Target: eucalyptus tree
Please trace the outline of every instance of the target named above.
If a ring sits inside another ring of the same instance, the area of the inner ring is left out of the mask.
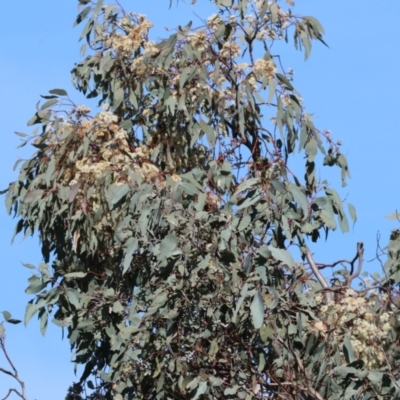
[[[358,243],[354,259],[321,265],[312,256],[312,243],[327,237],[330,230],[348,231],[348,214],[355,222],[356,212],[323,177],[324,167],[336,167],[344,185],[350,172],[339,143],[328,131],[317,129],[295,86],[292,70],[286,68],[284,58],[272,51],[273,43],[284,40],[309,57],[313,43],[325,45],[322,25],[314,17],[297,15],[292,1],[214,0],[215,13],[202,22],[182,24],[168,37],[152,41],[152,24],[145,16],[125,10],[118,1],[107,6],[101,1],[79,0],[80,11],[75,24],[82,24],[82,60],[71,70],[74,88],[99,102],[96,110],[76,104],[63,88],[51,90],[27,125],[39,125],[21,144],[32,143],[36,152],[20,165],[19,178],[8,186],[6,208],[18,219],[15,234],[39,235],[43,260],[31,277],[26,293],[34,295],[26,307],[25,324],[36,314],[44,333],[49,319],[67,331],[76,365],[83,366],[81,379],[71,387],[67,398],[144,399],[378,399],[399,397],[397,287],[400,280],[398,232],[393,232],[383,280],[363,279],[360,291],[354,288],[362,270],[364,244]],[[339,274],[327,275],[324,268],[344,265]],[[296,152],[304,159],[304,169],[292,163]]]

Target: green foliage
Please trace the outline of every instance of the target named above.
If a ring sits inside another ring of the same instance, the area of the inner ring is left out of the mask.
[[[98,98],[103,110],[93,116],[87,106],[75,105],[64,89],[53,89],[28,124],[41,126],[23,145],[31,141],[37,152],[21,165],[18,179],[9,186],[5,205],[18,219],[15,234],[39,235],[44,262],[30,278],[26,293],[35,295],[26,308],[25,323],[37,314],[43,334],[51,315],[55,324],[67,329],[75,364],[85,366],[79,383],[71,387],[67,399],[80,399],[86,384],[93,392],[88,398],[125,399],[209,398],[214,399],[363,399],[396,398],[400,393],[396,375],[398,331],[397,309],[390,289],[400,281],[397,244],[390,244],[386,281],[365,286],[360,293],[349,288],[361,272],[353,267],[357,258],[362,266],[362,244],[355,259],[328,284],[310,255],[307,242],[316,242],[338,226],[345,233],[350,227],[339,193],[316,175],[322,165],[340,167],[343,184],[350,174],[347,161],[328,131],[317,130],[294,85],[292,71],[285,71],[277,56],[270,52],[272,41],[293,37],[294,45],[309,56],[313,39],[324,43],[322,26],[314,17],[300,17],[291,10],[292,2],[216,0],[217,11],[198,29],[187,23],[168,38],[153,43],[149,38],[150,22],[143,16],[125,11],[118,6],[79,0],[82,7],[75,24],[85,24],[80,37],[86,40],[81,52],[92,51],[71,70],[75,87],[89,98]],[[296,148],[305,158],[304,170],[297,174],[290,167]],[[357,220],[354,206],[348,205],[352,221]]]

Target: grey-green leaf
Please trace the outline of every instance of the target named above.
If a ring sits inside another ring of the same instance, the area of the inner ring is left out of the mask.
[[[174,252],[176,248],[178,243],[176,237],[172,234],[168,234],[161,242],[160,247],[160,251],[161,255],[163,258],[167,258],[171,256]]]
[[[287,265],[291,268],[294,266],[294,261],[292,256],[287,250],[276,248],[272,246],[269,246],[268,249],[271,253],[273,257],[277,260],[281,261]]]
[[[26,309],[24,321],[24,324],[27,325],[27,324],[33,316],[38,310],[38,308],[34,305],[32,303],[28,303]]]
[[[253,325],[255,329],[260,329],[263,324],[264,318],[264,304],[263,299],[259,291],[257,291],[254,296],[250,308],[252,317]]]
[[[123,262],[123,272],[121,273],[125,274],[127,270],[128,270],[131,264],[133,255],[138,249],[138,241],[135,237],[130,237],[127,242],[126,244],[126,248],[127,248]]]
[[[348,203],[348,208],[350,216],[353,222],[356,222],[357,220],[357,216],[356,209],[352,204]]]
[[[49,93],[62,96],[68,96],[67,92],[63,89],[53,89],[49,91]]]
[[[194,400],[195,400],[199,399],[201,395],[202,395],[207,392],[208,385],[206,381],[200,381],[197,387],[196,391],[194,395],[195,396],[191,398]]]
[[[58,103],[58,100],[56,99],[51,99],[47,101],[41,106],[41,108],[39,109],[43,110],[48,108]]]
[[[303,211],[304,216],[308,216],[308,204],[307,199],[305,195],[298,186],[295,185],[291,183],[289,183],[288,188],[290,192],[293,196],[295,201],[299,204]]]
[[[78,292],[75,289],[71,288],[67,288],[66,291],[67,296],[68,300],[74,307],[78,309],[80,307],[79,296]]]
[[[343,352],[345,356],[347,363],[351,363],[355,361],[357,359],[355,355],[354,349],[351,342],[350,335],[348,334],[346,334],[344,338],[343,347]]]
[[[65,278],[70,279],[83,278],[88,274],[85,272],[72,272],[64,275]]]

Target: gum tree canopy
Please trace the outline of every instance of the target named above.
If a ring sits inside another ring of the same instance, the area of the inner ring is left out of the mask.
[[[292,1],[212,0],[216,12],[204,21],[179,26],[168,38],[150,41],[152,24],[145,16],[124,10],[118,1],[108,6],[101,1],[79,0],[79,14],[75,23],[84,25],[82,59],[71,71],[75,88],[89,97],[98,99],[99,112],[77,104],[63,89],[52,89],[28,124],[39,126],[23,141],[36,147],[32,158],[22,162],[18,179],[9,186],[6,197],[7,210],[18,218],[15,234],[38,235],[44,260],[30,278],[27,293],[35,296],[27,305],[25,323],[37,314],[43,333],[49,320],[66,329],[76,365],[83,365],[80,381],[71,386],[66,399],[387,399],[400,398],[398,334],[399,230],[392,233],[383,280],[360,278],[364,246],[359,242],[354,259],[323,266],[313,259],[309,246],[337,228],[348,231],[348,215],[355,221],[355,207],[344,204],[336,190],[316,172],[337,166],[344,182],[350,174],[345,157],[328,131],[317,130],[293,82],[293,72],[285,67],[285,60],[270,49],[274,42],[286,41],[309,56],[313,42],[324,43],[322,26],[315,17],[296,15]],[[291,164],[295,152],[304,160],[304,169]]]

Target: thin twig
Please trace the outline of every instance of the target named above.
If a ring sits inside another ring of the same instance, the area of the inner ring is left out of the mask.
[[[25,399],[22,394],[18,392],[18,390],[12,388],[11,390],[10,388],[6,396],[0,400],[5,400],[9,397],[12,392],[16,393],[17,395],[23,399]]]
[[[24,400],[27,400],[26,393],[25,383],[19,378],[17,370],[8,354],[8,353],[5,347],[5,342],[4,344],[5,338],[1,336],[0,341],[0,347],[4,354],[9,364],[14,372],[5,369],[0,367],[0,372],[2,372],[13,377],[19,384],[21,388],[21,393],[19,392],[15,389],[9,389],[9,391],[5,398],[1,399],[3,400],[7,399],[7,398],[13,390],[19,397],[20,397]]]
[[[357,245],[357,253],[352,262],[351,263],[351,271],[350,275],[346,278],[345,282],[345,286],[351,287],[350,286],[352,282],[356,277],[360,275],[362,269],[363,261],[364,247],[362,242],[358,242]],[[356,271],[354,273],[354,264],[357,259],[358,259],[358,266]]]
[[[346,263],[351,264],[351,261],[343,259],[330,264],[316,263],[317,266],[319,270],[326,268],[332,268],[339,264]]]
[[[6,358],[14,372],[14,375],[18,375],[17,371],[14,365],[9,356],[5,347],[4,340],[4,338],[1,338],[0,341],[0,346]]]
[[[14,374],[12,372],[5,369],[1,367],[0,368],[0,372],[2,372],[11,376],[14,377]]]

